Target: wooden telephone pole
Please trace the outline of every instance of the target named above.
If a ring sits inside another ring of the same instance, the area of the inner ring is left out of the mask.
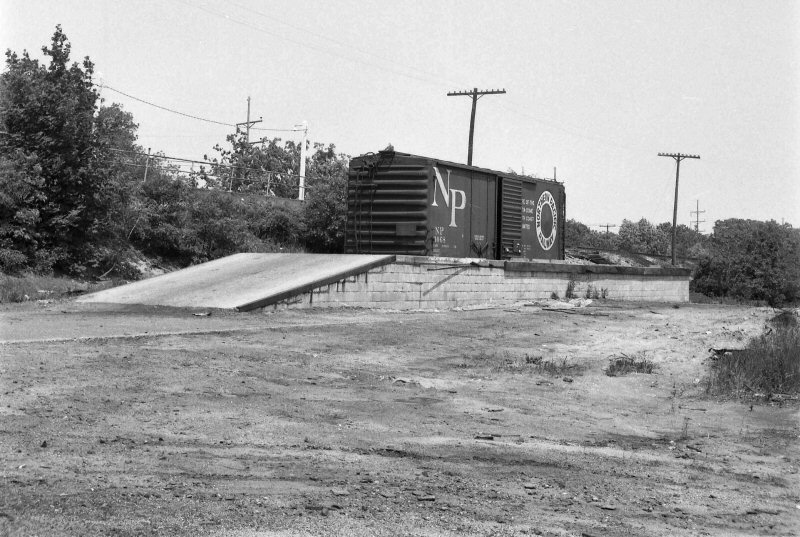
[[[700,159],[700,155],[687,155],[679,153],[658,153],[658,156],[672,157],[676,162],[676,176],[675,189],[672,234],[671,248],[672,252],[672,265],[676,265],[676,242],[677,220],[678,191],[680,164],[682,160],[687,158],[694,159]]]
[[[249,95],[247,98],[247,121],[236,124],[237,133],[238,135],[240,125],[246,125],[245,133],[246,131],[246,141],[249,145],[250,141],[250,129],[252,125],[258,123],[263,122],[261,117],[257,120],[250,120],[250,103],[251,99]]]
[[[473,145],[473,139],[477,100],[482,96],[492,94],[504,94],[506,93],[505,89],[499,90],[479,90],[475,87],[473,90],[449,92],[446,96],[470,96],[472,99],[472,106],[470,124],[468,148],[468,154],[467,165],[472,165]]]
[[[705,223],[705,221],[703,221],[699,220],[700,216],[700,214],[707,212],[705,211],[700,211],[699,208],[699,200],[697,200],[697,209],[694,211],[690,211],[690,215],[694,215],[695,231],[699,233],[699,224],[701,223]]]

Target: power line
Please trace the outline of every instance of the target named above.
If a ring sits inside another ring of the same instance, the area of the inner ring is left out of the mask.
[[[300,176],[287,172],[283,172],[264,170],[255,170],[251,168],[243,168],[235,166],[225,166],[230,168],[234,168],[238,171],[257,171],[260,175],[279,176],[278,180],[273,180],[281,183],[285,186],[295,189],[299,189],[300,185],[292,185],[288,184],[283,176],[289,179]],[[171,172],[189,174],[196,174],[200,176],[201,172],[190,169],[188,170],[177,167],[170,169],[166,171]],[[147,168],[147,164],[141,164],[133,162],[122,162],[123,165],[136,168]],[[213,177],[216,174],[205,173],[204,175]],[[306,186],[305,189],[312,189],[317,187],[310,187]],[[152,158],[156,158],[154,155]]]
[[[228,21],[251,29],[289,42],[299,46],[356,63],[367,65],[389,72],[425,83],[432,84],[431,80],[392,68],[385,63],[370,62],[356,59],[338,54],[328,48],[315,45],[287,37],[248,22],[240,20],[226,13],[221,13],[213,11],[204,6],[191,4],[182,0],[178,0],[187,5],[215,16],[220,16]]]
[[[395,65],[403,67],[411,71],[415,71],[433,79],[440,79],[441,73],[434,73],[411,65],[399,63],[396,58],[386,57],[364,49],[356,47],[344,42],[306,28],[291,24],[257,10],[233,1],[229,1],[229,3],[239,8],[253,13],[273,22],[283,25],[295,30],[321,39],[337,45],[342,48],[351,50],[364,55],[372,57],[381,62],[390,62]],[[226,14],[225,19],[231,20]],[[351,60],[355,62],[360,60]],[[374,64],[365,64],[369,66]]]
[[[227,14],[211,10],[204,6],[195,5],[183,0],[177,0],[190,7],[201,10],[208,14],[223,18],[228,21],[277,38],[282,39],[299,46],[344,59],[355,63],[359,63],[401,76],[419,81],[431,86],[440,87],[445,83],[453,85],[453,83],[444,79],[439,75],[411,66],[400,64],[394,59],[389,60],[375,54],[364,52],[359,49],[354,50],[368,54],[380,61],[380,63],[365,61],[339,54],[326,47],[321,47],[287,37],[247,22],[239,20]],[[503,108],[515,114],[524,115],[532,120],[575,137],[580,138],[603,145],[627,150],[625,146],[611,142],[607,139],[580,133],[576,129],[563,127],[554,121],[550,121],[529,113],[524,109],[520,109],[501,104]],[[236,126],[232,123],[222,122],[202,118],[170,109],[121,92],[108,86],[103,86],[133,99],[169,112],[212,123],[228,126]],[[283,23],[290,27],[322,38],[342,46],[339,41],[289,24]],[[297,132],[297,129],[254,128],[251,130],[274,132]],[[425,75],[423,78],[388,66],[393,65],[416,71]],[[261,12],[235,4],[254,13],[264,17],[270,18]]]
[[[156,104],[150,101],[134,96],[103,83],[100,84],[94,83],[92,84],[102,89],[108,89],[129,98],[142,103],[174,114],[204,122],[230,127],[236,127],[236,123],[221,122],[182,112]],[[297,132],[298,129],[261,128],[254,128],[251,130],[282,132]]]
[[[234,4],[253,13],[298,30],[375,58],[376,62],[367,61],[343,55],[332,50],[328,47],[318,46],[285,36],[278,33],[239,19],[225,13],[209,9],[205,6],[193,4],[182,0],[177,0],[191,8],[198,9],[212,16],[223,18],[229,22],[284,40],[293,44],[347,60],[352,62],[370,66],[374,68],[419,81],[431,86],[441,87],[444,83],[453,84],[436,74],[411,66],[402,64],[395,59],[390,60],[381,56],[347,45],[339,41],[303,28],[280,21],[261,12],[235,3]],[[578,129],[565,127],[553,121],[547,120],[529,113],[525,110],[503,104],[499,105],[512,113],[523,115],[536,122],[557,130],[574,137],[580,138],[603,145],[623,149],[627,148],[607,139],[580,133]],[[217,121],[177,111],[133,96],[115,89],[109,86],[101,86],[148,105],[173,113],[201,121],[221,125],[235,127],[234,123]],[[297,129],[260,128],[252,127],[253,131],[276,132],[297,132]],[[421,73],[424,77],[390,67],[395,66]]]
[[[96,86],[102,89],[108,89],[122,95],[134,100],[153,107],[172,113],[193,119],[219,125],[230,126],[234,126],[233,124],[212,120],[174,110],[151,102],[134,96],[114,88],[103,83],[99,84],[92,83]]]
[[[157,159],[183,162],[205,166],[215,166],[229,168],[234,168],[239,171],[249,171],[261,173],[279,174],[283,174],[291,176],[299,176],[291,172],[285,172],[264,170],[260,168],[254,168],[233,164],[229,164],[210,161],[202,161],[178,157],[174,157],[158,154],[154,155],[139,151],[135,151],[111,148],[112,151],[120,153],[137,155],[147,157],[151,159]]]

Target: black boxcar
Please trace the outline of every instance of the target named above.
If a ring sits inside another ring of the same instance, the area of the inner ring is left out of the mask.
[[[459,258],[474,257],[493,259],[564,259],[565,194],[563,184],[552,180],[538,179],[387,150],[374,154],[367,154],[351,159],[348,177],[345,253],[400,254]]]

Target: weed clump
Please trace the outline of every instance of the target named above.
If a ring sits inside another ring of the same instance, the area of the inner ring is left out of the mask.
[[[565,293],[565,297],[567,300],[577,298],[577,294],[575,292],[578,283],[574,276],[570,276]]]
[[[584,294],[584,298],[597,300],[601,298],[605,300],[608,295],[608,288],[599,288],[590,284],[588,284]]]
[[[530,371],[540,374],[544,374],[552,376],[573,375],[580,373],[582,369],[580,365],[576,363],[569,363],[567,356],[559,360],[545,359],[541,356],[533,356],[526,354],[520,362],[520,365]]]
[[[521,356],[515,356],[507,351],[500,353],[488,353],[484,350],[472,355],[465,355],[463,363],[459,364],[460,368],[487,367],[496,371],[533,373],[553,376],[576,375],[582,373],[583,367],[576,363],[570,363],[567,357],[559,359],[545,359],[541,356],[525,354]]]
[[[745,349],[727,352],[712,363],[707,390],[710,395],[725,395],[743,398],[777,395],[800,395],[800,331],[795,314],[782,313],[772,320],[773,329],[750,341]]]
[[[622,354],[611,358],[609,365],[605,370],[606,375],[611,377],[622,376],[632,373],[641,373],[652,374],[656,366],[651,360],[647,359],[644,352],[631,355]]]

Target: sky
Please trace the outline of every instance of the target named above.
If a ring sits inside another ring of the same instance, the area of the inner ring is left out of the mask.
[[[654,223],[672,222],[676,160],[657,153],[684,153],[702,157],[681,162],[678,222],[710,232],[716,219],[743,218],[800,224],[800,1],[679,0],[394,1],[140,0],[134,1],[0,0],[0,48],[39,57],[58,23],[71,42],[74,61],[90,56],[105,104],[118,103],[138,122],[139,145],[172,156],[200,160],[247,118],[247,97],[251,98],[252,138],[300,139],[294,127],[307,120],[309,138],[352,156],[393,146],[397,151],[466,163],[471,100],[447,92],[505,88],[506,94],[483,96],[477,103],[473,165],[557,179],[566,185],[568,217],[594,227],[645,218]],[[189,118],[163,108],[211,121]]]

